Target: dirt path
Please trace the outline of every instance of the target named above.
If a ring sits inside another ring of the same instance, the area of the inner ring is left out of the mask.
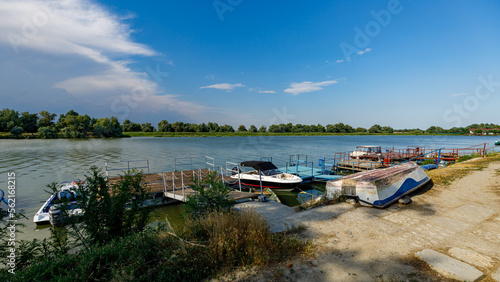
[[[430,249],[461,260],[473,266],[485,274],[485,281],[500,280],[500,162],[493,162],[486,168],[474,172],[446,186],[435,186],[422,193],[412,196],[412,204],[404,206],[397,204],[385,210],[342,204],[321,207],[292,215],[286,219],[289,223],[306,225],[307,229],[300,236],[313,242],[318,249],[316,258],[311,260],[298,260],[282,266],[278,266],[252,274],[237,275],[236,279],[247,280],[338,281],[420,281],[446,280],[413,255],[424,249]]]

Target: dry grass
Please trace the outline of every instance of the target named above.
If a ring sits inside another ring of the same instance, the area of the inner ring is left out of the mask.
[[[442,186],[446,186],[450,185],[454,181],[460,179],[474,171],[481,170],[487,167],[492,162],[500,161],[500,155],[499,153],[493,154],[483,158],[478,158],[472,159],[454,164],[448,167],[443,168],[435,170],[428,171],[427,173],[431,178],[435,185]]]
[[[256,265],[263,266],[283,261],[291,258],[297,255],[308,255],[312,253],[312,244],[300,240],[295,236],[293,237],[286,234],[271,234],[266,221],[261,215],[251,211],[246,210],[242,212],[233,211],[229,212],[212,212],[203,217],[194,220],[188,219],[186,223],[183,237],[191,240],[195,240],[200,243],[208,246],[208,251],[213,260],[219,264],[228,268],[240,265]]]

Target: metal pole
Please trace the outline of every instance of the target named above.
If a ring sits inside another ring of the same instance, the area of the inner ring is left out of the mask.
[[[173,190],[174,200],[175,198],[175,172],[172,172],[172,178]]]
[[[441,149],[439,149],[438,154],[437,164],[436,164],[439,169],[440,158],[441,156]]]
[[[241,178],[241,174],[240,174],[241,172],[239,166],[237,166],[238,178],[239,188],[240,192],[242,191]]]
[[[261,172],[259,168],[259,175],[260,183],[261,195],[263,195],[262,178],[261,179],[261,175],[262,177]]]

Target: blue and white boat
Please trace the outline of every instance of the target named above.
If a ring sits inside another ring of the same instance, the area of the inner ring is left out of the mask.
[[[61,211],[60,209],[63,202],[67,208],[67,212],[70,216],[74,215],[78,215],[82,214],[82,209],[78,207],[78,202],[81,197],[78,193],[78,189],[79,185],[83,185],[84,188],[86,183],[75,179],[74,181],[62,182],[56,186],[57,192],[51,195],[47,201],[46,201],[35,215],[32,221],[37,224],[52,224],[57,221],[60,216]]]
[[[337,195],[342,194],[357,199],[361,202],[380,208],[384,208],[395,202],[404,196],[416,190],[427,183],[430,179],[420,166],[413,162],[407,162],[402,164],[387,168],[382,169],[370,170],[346,176],[333,180],[327,181],[326,189],[328,198],[333,198]]]

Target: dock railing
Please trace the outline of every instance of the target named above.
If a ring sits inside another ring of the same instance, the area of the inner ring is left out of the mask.
[[[223,174],[221,171],[221,177],[227,176],[230,177],[235,173],[235,168],[238,175],[238,184],[240,192],[242,191],[242,187],[241,183],[240,172],[243,170],[239,167],[241,166],[237,163],[226,161],[226,164],[225,171]],[[222,166],[221,169],[222,171]]]
[[[134,169],[140,170],[145,169],[144,173],[149,173],[149,160],[130,160],[126,161],[124,160],[120,160],[118,161],[113,161],[105,162],[105,174],[107,178],[117,176],[119,175],[119,173],[113,174],[112,175],[113,171],[125,172]]]
[[[175,158],[174,161],[174,171],[183,170],[192,170],[197,169],[201,167],[204,167],[210,170],[215,170],[215,163],[214,158],[206,156],[204,157],[197,157]]]

